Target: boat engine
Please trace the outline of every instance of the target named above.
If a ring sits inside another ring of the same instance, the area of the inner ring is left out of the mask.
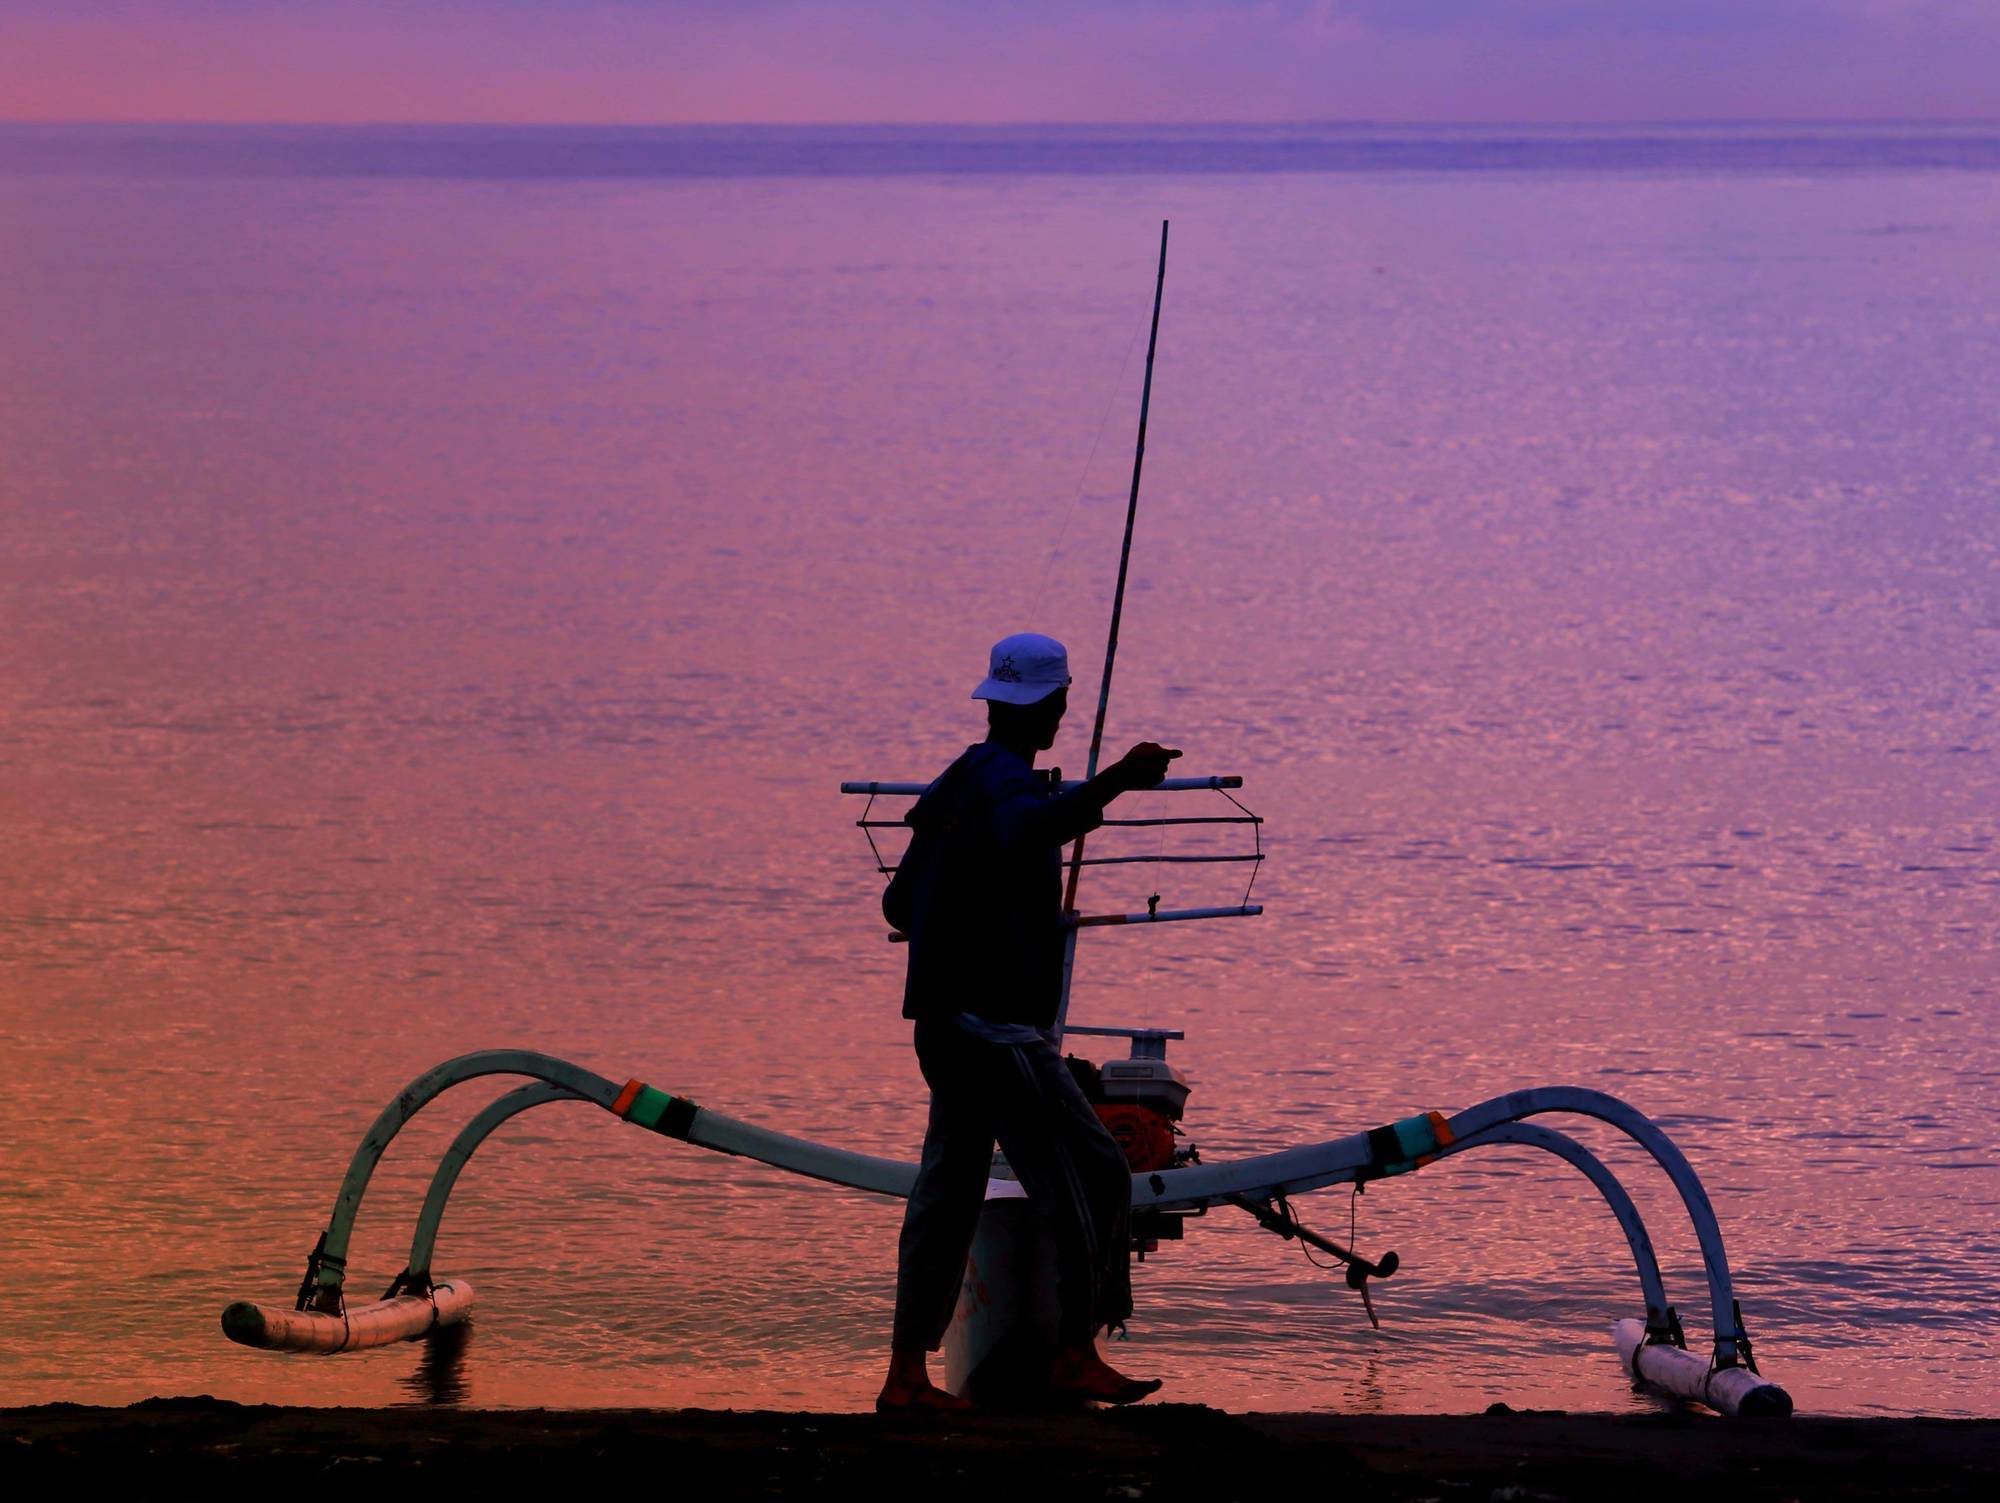
[[[1100,1068],[1102,1098],[1095,1104],[1097,1113],[1118,1141],[1135,1174],[1176,1166],[1175,1124],[1181,1119],[1190,1089],[1181,1073],[1162,1058],[1137,1057],[1108,1063]]]

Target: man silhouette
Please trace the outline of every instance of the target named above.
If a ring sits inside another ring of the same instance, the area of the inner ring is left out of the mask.
[[[1145,741],[1083,785],[1064,794],[1033,769],[1037,753],[1051,747],[1066,707],[1070,674],[1061,642],[1024,632],[993,646],[988,675],[971,697],[988,701],[989,733],[935,779],[911,811],[912,841],[884,897],[884,915],[910,938],[903,1016],[915,1020],[914,1046],[932,1098],[920,1165],[901,1231],[891,1361],[877,1411],[964,1410],[973,1406],[930,1382],[926,1354],[939,1348],[953,1312],[984,1200],[995,1141],[1054,1236],[1057,1251],[1058,1347],[1048,1381],[1058,1396],[1109,1403],[1132,1403],[1161,1385],[1125,1377],[1096,1354],[1096,1334],[1130,1315],[1130,1166],[1061,1059],[1053,1034],[1062,976],[1061,847],[1101,824],[1106,806],[1122,792],[1158,785],[1178,751]]]

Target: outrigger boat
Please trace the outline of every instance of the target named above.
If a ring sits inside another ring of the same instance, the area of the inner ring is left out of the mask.
[[[1248,853],[1085,857],[1080,839],[1069,856],[1059,1037],[1123,1038],[1128,1058],[1075,1067],[1132,1164],[1133,1251],[1142,1258],[1218,1206],[1242,1210],[1267,1230],[1332,1256],[1375,1320],[1369,1285],[1398,1271],[1396,1252],[1371,1259],[1303,1226],[1290,1200],[1314,1191],[1414,1172],[1469,1152],[1498,1147],[1539,1149],[1569,1164],[1598,1190],[1625,1235],[1638,1278],[1643,1315],[1617,1319],[1611,1331],[1633,1383],[1737,1417],[1785,1417],[1794,1407],[1786,1391],[1759,1375],[1712,1205],[1691,1165],[1661,1129],[1633,1106],[1593,1089],[1561,1085],[1520,1089],[1455,1112],[1430,1111],[1361,1132],[1226,1163],[1202,1163],[1195,1148],[1176,1144],[1190,1086],[1165,1055],[1182,1031],[1156,1027],[1083,1027],[1067,1022],[1077,940],[1084,930],[1258,915],[1249,884],[1232,905],[1162,910],[1156,895],[1143,912],[1084,915],[1075,905],[1084,866],[1138,862],[1247,861],[1253,882],[1262,862],[1261,819],[1233,797],[1239,776],[1169,778],[1157,792],[1217,792],[1234,807],[1228,814],[1106,819],[1106,826],[1246,825],[1255,844]],[[432,1253],[451,1192],[466,1162],[497,1129],[523,1112],[556,1102],[589,1101],[629,1124],[695,1147],[745,1157],[810,1179],[907,1199],[917,1166],[774,1133],[633,1077],[621,1082],[550,1054],[505,1049],[471,1053],[443,1062],[410,1082],[379,1114],[356,1148],[290,1308],[235,1301],[221,1313],[224,1333],[241,1344],[280,1351],[330,1353],[382,1347],[465,1321],[475,1297],[465,1280],[434,1275]],[[1055,1340],[1053,1251],[1019,1184],[998,1154],[946,1347],[946,1386],[988,1404],[1031,1402]],[[376,1165],[402,1126],[446,1091],[491,1075],[526,1079],[477,1113],[447,1148],[429,1185],[404,1266],[379,1299],[350,1305],[346,1296],[347,1256],[354,1222]],[[1593,1151],[1538,1118],[1568,1114],[1617,1128],[1653,1158],[1683,1202],[1701,1252],[1713,1335],[1708,1356],[1692,1351],[1675,1306],[1669,1303],[1651,1239],[1627,1190]],[[1165,269],[1166,229],[1163,225],[1137,450],[1087,777],[1097,770],[1132,541]],[[858,780],[841,783],[841,793],[868,799],[859,821],[881,872],[892,873],[873,832],[905,826],[903,818],[873,817],[877,799],[922,795],[922,782]]]

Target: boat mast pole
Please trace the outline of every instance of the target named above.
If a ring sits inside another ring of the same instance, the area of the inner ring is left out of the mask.
[[[1134,460],[1114,600],[1086,770],[1086,781],[1097,774],[1123,607],[1140,487],[1164,280],[1169,222],[1163,219],[1155,293]],[[1061,992],[1055,1023],[1056,1042],[1060,1045],[1070,1002],[1078,929],[1072,921],[1065,932]],[[1074,842],[1063,905],[1065,918],[1074,919],[1085,843],[1081,836]]]

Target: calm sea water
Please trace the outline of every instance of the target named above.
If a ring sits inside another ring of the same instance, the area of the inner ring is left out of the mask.
[[[1029,626],[1069,640],[1091,703],[1114,570],[1159,219],[1175,222],[1148,466],[1110,735],[1182,744],[1190,771],[1238,772],[1268,827],[1263,919],[1086,937],[1074,1020],[1184,1026],[1190,1134],[1212,1163],[1550,1081],[1611,1090],[1664,1122],[1712,1189],[1764,1365],[1812,1412],[1994,1413],[2000,1215],[1995,683],[2000,683],[2000,130],[1636,132],[0,132],[0,1345],[0,1403],[206,1391],[248,1401],[865,1406],[888,1326],[899,1204],[788,1179],[559,1107],[504,1128],[460,1181],[438,1259],[483,1296],[466,1349],[289,1359],[230,1347],[216,1321],[230,1298],[288,1298],[355,1140],[409,1076],[467,1048],[535,1046],[804,1137],[910,1158],[925,1104],[846,777],[927,778],[981,730],[968,694],[994,637]],[[1128,1362],[1188,1401],[1304,1409],[1628,1408],[1607,1327],[1640,1304],[1616,1225],[1575,1175],[1514,1150],[1300,1205],[1309,1222],[1403,1256],[1374,1333],[1345,1287],[1242,1218],[1216,1213],[1141,1267]],[[491,1086],[420,1117],[390,1154],[359,1224],[352,1288],[388,1282],[437,1153]],[[1086,908],[1234,901],[1236,868],[1129,867],[1090,882]],[[1585,1131],[1636,1184],[1683,1312],[1706,1329],[1692,1238],[1636,1155]],[[1070,725],[1053,759],[1080,768],[1088,725]]]

